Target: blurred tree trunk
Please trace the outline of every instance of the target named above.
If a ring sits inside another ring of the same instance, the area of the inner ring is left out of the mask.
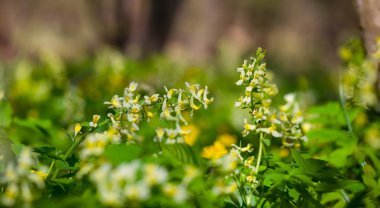
[[[377,49],[376,39],[380,37],[380,0],[355,0],[356,5],[360,20],[362,30],[362,34],[367,52],[368,54],[372,54]],[[377,86],[378,92],[380,92],[380,74],[378,71]]]
[[[363,36],[367,52],[369,53],[373,53],[376,49],[376,40],[380,35],[380,1],[378,0],[356,0],[356,4],[358,13],[359,14],[360,22],[363,32]]]

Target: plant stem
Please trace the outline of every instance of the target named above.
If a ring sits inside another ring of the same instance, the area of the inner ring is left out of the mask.
[[[340,81],[339,87],[339,91],[340,105],[344,115],[345,121],[347,125],[348,130],[352,137],[354,135],[352,127],[347,111],[345,107],[345,101],[343,88],[342,83],[342,81]]]
[[[350,201],[350,199],[346,192],[342,189],[340,189],[339,192],[342,196],[346,204],[348,204]]]
[[[262,142],[263,137],[263,133],[260,133],[260,138],[259,149],[258,158],[255,170],[256,175],[258,173],[261,161],[263,149],[263,140]]]
[[[46,178],[47,179],[50,177],[52,170],[55,164],[55,161],[57,160],[54,159],[51,164],[48,171]]]
[[[85,137],[83,136],[81,137],[73,143],[67,151],[63,158],[61,159],[65,161],[66,161],[75,150],[85,139]],[[57,170],[56,168],[52,177],[53,181],[56,178],[59,172],[58,168]]]

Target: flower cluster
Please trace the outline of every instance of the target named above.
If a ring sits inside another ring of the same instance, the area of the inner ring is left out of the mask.
[[[16,164],[12,163],[8,164],[5,170],[4,174],[0,179],[0,184],[4,186],[4,192],[0,200],[0,204],[12,207],[20,204],[16,203],[21,202],[25,205],[29,204],[38,197],[38,190],[44,189],[45,185],[44,180],[47,175],[44,171],[39,171],[31,169],[36,165],[36,161],[33,159],[32,150],[29,148],[23,148],[17,160]]]
[[[96,157],[101,155],[108,144],[118,144],[121,142],[121,138],[119,133],[114,129],[111,127],[109,130],[102,133],[98,133],[88,134],[85,139],[81,144],[81,149],[79,153],[80,159],[85,160],[91,157]]]
[[[295,94],[290,94],[285,96],[286,104],[282,106],[278,111],[271,109],[272,97],[276,95],[278,91],[276,85],[270,82],[270,77],[266,70],[266,64],[262,62],[265,55],[265,53],[260,47],[256,53],[256,57],[251,59],[250,61],[244,61],[242,67],[237,69],[240,74],[240,78],[235,84],[245,86],[245,90],[244,95],[239,98],[238,102],[235,102],[235,107],[241,107],[244,109],[248,108],[250,110],[251,120],[245,119],[244,120],[242,135],[247,137],[251,132],[269,135],[274,137],[283,138],[283,144],[286,146],[292,146],[297,139],[304,138],[301,130],[300,125],[303,120],[302,115],[297,104],[295,102]]]
[[[115,167],[108,163],[104,163],[90,173],[90,179],[95,185],[101,202],[105,205],[114,207],[118,207],[127,204],[142,204],[150,199],[152,194],[156,195],[159,192],[174,203],[179,204],[185,203],[189,196],[188,186],[199,174],[198,169],[192,166],[185,167],[184,176],[181,181],[174,181],[169,172],[166,168],[152,163],[148,163],[144,164],[141,160],[135,160],[128,163],[123,163]]]
[[[172,143],[175,142],[184,142],[184,136],[190,132],[182,130],[181,125],[187,125],[187,122],[183,115],[183,111],[190,109],[192,116],[193,111],[199,110],[202,107],[207,108],[209,104],[213,102],[213,98],[208,98],[208,87],[202,88],[198,84],[192,85],[186,83],[187,89],[168,89],[165,87],[166,94],[162,96],[158,94],[148,95],[143,96],[136,93],[138,84],[133,81],[125,90],[123,96],[116,95],[109,101],[105,102],[110,108],[114,110],[114,113],[109,113],[108,116],[112,122],[112,127],[118,131],[119,131],[122,138],[127,138],[127,141],[133,141],[139,128],[139,124],[144,118],[148,121],[158,115],[161,117],[159,118],[165,120],[172,125],[168,128],[156,128],[156,140],[160,142]],[[94,116],[94,120],[92,126],[96,118]]]
[[[240,167],[236,170],[234,174],[238,177],[238,181],[243,183],[252,185],[253,186],[257,184],[256,176],[257,172],[257,167],[254,166],[254,163],[255,157],[250,154],[253,150],[252,146],[249,144],[245,147],[238,147],[237,145],[233,145],[232,150],[231,148],[230,154],[234,159],[236,163],[236,165]]]
[[[114,109],[114,113],[109,113],[108,116],[112,123],[112,128],[118,130],[123,138],[126,138],[127,141],[131,141],[136,135],[136,133],[139,129],[139,124],[143,118],[151,119],[154,115],[151,111],[153,104],[157,102],[159,98],[158,94],[156,94],[142,98],[141,99],[141,95],[136,93],[138,84],[132,81],[129,86],[130,87],[125,88],[123,96],[115,95],[112,97],[111,101],[105,102],[105,104],[109,105],[109,108]]]
[[[241,68],[236,69],[240,74],[240,79],[236,83],[239,87],[240,85],[245,86],[245,90],[244,95],[240,97],[238,102],[235,102],[235,107],[249,108],[252,116],[252,123],[248,122],[248,120],[244,118],[244,125],[243,136],[247,136],[251,131],[260,132],[267,132],[275,137],[280,136],[270,121],[271,116],[272,117],[273,113],[270,108],[270,105],[272,101],[272,97],[277,94],[277,89],[276,85],[270,83],[270,78],[266,70],[266,64],[262,62],[265,54],[260,47],[256,54],[256,58],[251,58],[251,61],[249,62],[245,60]]]
[[[376,106],[378,103],[378,97],[376,87],[377,77],[378,71],[378,67],[380,63],[380,37],[377,42],[377,50],[367,58],[362,60],[358,63],[350,60],[356,54],[352,54],[349,48],[341,48],[342,58],[349,62],[348,69],[344,72],[343,77],[343,88],[346,97],[352,104],[366,107],[371,106]]]
[[[165,120],[170,123],[171,127],[167,128],[156,128],[156,139],[160,142],[165,141],[166,143],[183,142],[186,135],[192,133],[183,129],[182,125],[187,125],[188,123],[183,115],[183,111],[187,109],[191,109],[190,115],[192,115],[194,111],[199,110],[203,106],[206,110],[208,106],[213,102],[213,98],[208,98],[208,87],[202,88],[197,84],[191,85],[186,82],[187,90],[179,89],[167,89],[165,86],[166,93],[163,97],[163,102],[162,104],[160,118]]]

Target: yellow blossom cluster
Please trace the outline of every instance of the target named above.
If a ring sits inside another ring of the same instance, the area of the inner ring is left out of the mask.
[[[265,53],[260,47],[256,53],[256,57],[251,58],[250,61],[245,60],[242,66],[236,70],[240,73],[240,77],[236,84],[236,85],[245,87],[244,95],[235,103],[235,107],[240,107],[244,109],[248,109],[251,116],[250,120],[246,118],[244,120],[242,135],[245,136],[249,135],[251,132],[256,133],[261,133],[275,137],[282,138],[284,146],[292,146],[296,143],[299,143],[299,139],[306,139],[301,130],[301,124],[303,120],[302,114],[297,103],[295,101],[295,95],[291,94],[285,95],[285,99],[286,103],[277,110],[271,108],[272,97],[276,95],[278,91],[276,85],[270,82],[270,77],[266,69],[266,65],[263,60]]]

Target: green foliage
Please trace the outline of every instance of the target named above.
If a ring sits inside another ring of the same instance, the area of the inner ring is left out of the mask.
[[[339,100],[311,106],[297,105],[302,97],[298,94],[287,94],[283,105],[274,97],[278,91],[267,69],[264,50],[258,49],[254,57],[244,63],[238,70],[240,77],[236,84],[245,88],[235,105],[242,107],[241,111],[233,109],[234,100],[239,96],[231,86],[234,80],[226,75],[217,77],[213,74],[194,67],[176,71],[175,80],[166,70],[180,66],[158,57],[144,61],[132,61],[118,53],[109,51],[103,52],[87,62],[67,65],[56,56],[45,56],[35,61],[24,60],[15,65],[14,79],[10,84],[7,99],[0,98],[0,200],[1,206],[65,207],[72,206],[95,207],[328,207],[380,207],[380,123],[376,105],[368,105],[364,108],[356,102],[350,102],[354,97],[346,97],[351,86],[344,87]],[[377,60],[375,56],[366,57],[359,41],[353,41],[340,51],[347,67],[361,73]],[[362,76],[354,80],[347,79],[354,87],[356,94],[368,76]],[[207,83],[210,88],[188,83],[183,90],[185,80]],[[165,81],[169,87],[155,91]],[[132,80],[142,81],[139,90]],[[216,102],[207,96],[209,88]],[[9,165],[4,161],[18,161]],[[368,91],[363,95],[372,98]],[[124,94],[119,94],[125,85]],[[242,131],[242,136],[236,132]]]

